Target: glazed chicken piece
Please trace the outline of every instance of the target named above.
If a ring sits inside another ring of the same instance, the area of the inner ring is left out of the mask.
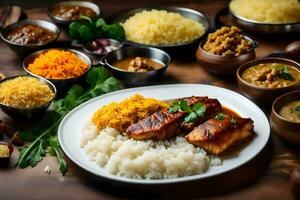
[[[249,118],[232,117],[227,115],[225,119],[221,120],[213,118],[198,126],[190,133],[185,137],[189,143],[193,144],[197,146],[201,147],[211,154],[219,155],[220,154],[236,143],[249,137],[253,135],[253,121]]]
[[[181,123],[180,128],[185,131],[188,132],[190,132],[193,128],[201,123],[205,122],[208,119],[212,118],[214,115],[222,110],[222,107],[220,103],[217,99],[211,99],[209,98],[202,101],[202,103],[204,103],[206,108],[205,115],[203,118],[199,118],[195,123],[188,123],[184,121]]]
[[[126,131],[127,135],[134,139],[139,140],[155,139],[160,140],[168,139],[179,134],[180,132],[179,126],[183,119],[185,112],[170,113],[166,110],[162,110],[154,113],[146,118],[128,127]],[[198,102],[202,102],[209,97],[200,97],[192,96],[192,97],[180,99],[186,101],[190,107]]]

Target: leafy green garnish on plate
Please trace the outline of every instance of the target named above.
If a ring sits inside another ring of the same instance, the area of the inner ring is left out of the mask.
[[[234,117],[231,118],[231,123],[234,124],[236,124],[237,123],[237,119]]]
[[[86,16],[81,16],[79,20],[72,22],[69,26],[69,34],[72,39],[75,39],[80,41],[81,42],[85,42],[90,41],[96,38],[110,38],[122,41],[125,39],[125,32],[123,27],[119,24],[108,24],[101,18],[95,19],[95,20],[90,18]]]
[[[219,113],[219,114],[215,116],[215,119],[220,120],[224,120],[225,119],[225,115],[223,113]]]
[[[188,123],[193,123],[198,119],[204,117],[204,114],[206,110],[206,106],[203,103],[199,102],[194,105],[191,108],[188,104],[187,101],[183,100],[179,100],[181,101],[174,101],[170,107],[169,110],[170,113],[173,113],[181,111],[186,112],[186,114],[184,118],[184,121]]]
[[[289,73],[287,66],[282,65],[278,65],[274,67],[274,69],[280,72],[279,75],[279,77],[285,80],[294,81],[294,77]]]
[[[52,156],[56,156],[58,160],[60,170],[63,175],[66,173],[68,168],[64,156],[63,152],[59,144],[57,136],[57,130],[60,123],[64,116],[71,111],[71,110],[84,102],[100,95],[120,89],[120,84],[115,78],[111,77],[107,70],[102,67],[97,67],[90,70],[87,75],[86,83],[90,86],[86,89],[79,85],[73,85],[69,90],[65,98],[54,101],[54,110],[46,112],[40,120],[32,127],[19,133],[21,138],[21,139],[29,143],[27,146],[22,147],[19,149],[20,153],[17,166],[21,168],[25,168],[29,166],[34,167],[42,160],[44,156],[48,153]]]

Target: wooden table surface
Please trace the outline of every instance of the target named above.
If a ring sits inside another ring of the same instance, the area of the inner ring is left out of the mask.
[[[56,159],[48,156],[35,168],[19,169],[12,167],[5,169],[0,169],[0,199],[90,199],[122,199],[126,198],[135,199],[159,199],[163,198],[182,199],[196,198],[233,200],[238,199],[253,199],[276,200],[293,199],[290,190],[289,176],[291,171],[294,167],[299,166],[300,160],[300,152],[299,147],[294,147],[285,143],[274,134],[272,132],[269,143],[259,156],[250,162],[236,170],[218,177],[196,182],[167,186],[138,188],[134,186],[116,184],[93,177],[77,167],[68,159],[69,170],[65,177],[61,175],[57,168],[57,164]],[[195,61],[194,55],[192,58],[178,58],[178,55],[172,62],[167,72],[166,78],[162,83],[201,83],[214,85],[230,89],[239,92],[234,78],[222,78],[211,74],[202,69]],[[116,0],[101,0],[100,4],[103,10],[103,14],[106,15],[121,9],[152,4],[183,6],[204,12],[212,19],[218,10],[226,5],[228,1],[214,0],[170,0],[166,1],[152,0],[124,0],[120,1]],[[0,44],[0,72],[4,73],[9,76],[23,74],[25,74],[21,67],[21,61],[2,41]],[[291,40],[282,37],[275,40],[263,38],[255,38],[260,42],[260,46],[257,50],[257,57],[263,57],[273,51],[282,50]],[[45,8],[36,8],[25,10],[29,18],[44,19],[48,19]],[[0,112],[0,120],[11,121],[8,116]],[[52,170],[51,174],[46,174],[43,170],[48,164]],[[11,167],[16,162],[17,152],[15,152],[11,161]],[[269,108],[261,107],[265,112],[269,117]],[[65,40],[66,36],[61,36],[60,40]]]

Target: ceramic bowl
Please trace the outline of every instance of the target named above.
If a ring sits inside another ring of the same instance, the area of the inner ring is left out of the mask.
[[[237,82],[239,87],[243,94],[247,96],[247,97],[256,101],[261,104],[271,106],[272,102],[278,97],[288,92],[290,92],[300,88],[300,82],[293,85],[287,87],[277,88],[272,88],[260,87],[249,83],[242,79],[242,73],[247,69],[255,65],[262,63],[281,63],[285,64],[290,65],[300,70],[300,64],[294,61],[287,59],[283,58],[267,57],[269,58],[264,58],[251,61],[247,63],[246,63],[239,68],[236,75],[237,77]]]
[[[208,71],[222,76],[235,76],[235,74],[239,66],[251,60],[255,59],[256,55],[255,49],[259,46],[257,42],[249,37],[245,36],[246,39],[251,42],[252,46],[252,48],[248,53],[238,56],[224,56],[216,55],[206,51],[203,48],[204,43],[205,45],[206,40],[205,40],[201,42],[196,53],[196,57],[199,64]]]
[[[293,122],[286,119],[279,114],[280,110],[286,103],[297,100],[300,100],[300,90],[296,90],[298,91],[291,92],[283,95],[277,98],[274,102],[272,106],[272,109],[270,117],[270,124],[273,131],[281,138],[291,143],[295,144],[300,145],[300,123]]]

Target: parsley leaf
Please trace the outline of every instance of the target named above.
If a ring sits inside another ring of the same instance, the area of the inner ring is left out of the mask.
[[[219,113],[219,114],[215,116],[215,119],[220,120],[224,120],[225,119],[225,115],[223,113]]]
[[[170,107],[169,106],[169,111],[170,113],[174,113],[180,111],[181,110],[180,103],[178,101],[174,101]]]
[[[201,102],[197,103],[193,106],[192,110],[196,113],[199,118],[204,116],[206,110],[206,106],[202,103]]]
[[[189,113],[185,116],[184,121],[188,123],[194,123],[197,119],[197,114],[195,112],[191,112]]]
[[[296,106],[294,109],[296,110],[294,111],[298,111],[296,112],[300,111],[300,105]]]
[[[237,123],[237,119],[234,117],[231,118],[231,123],[234,124],[236,124]]]
[[[199,118],[205,117],[204,116],[204,114],[206,110],[206,105],[200,102],[196,103],[192,108],[188,105],[187,101],[183,100],[180,101],[174,101],[170,107],[169,110],[170,113],[178,112],[179,111],[183,111],[187,113],[184,119],[185,122],[189,123],[193,123]]]

